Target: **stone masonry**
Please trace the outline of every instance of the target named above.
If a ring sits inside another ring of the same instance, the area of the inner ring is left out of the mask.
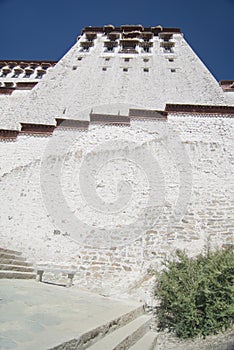
[[[205,251],[208,247],[215,248],[233,244],[234,202],[233,174],[234,170],[233,149],[233,127],[234,105],[229,95],[221,88],[186,42],[181,32],[174,28],[127,26],[116,28],[107,26],[102,28],[85,27],[82,35],[71,49],[37,84],[32,90],[21,92],[17,90],[8,95],[0,95],[0,135],[1,139],[0,156],[0,188],[3,203],[0,218],[0,232],[1,246],[22,251],[35,264],[42,262],[71,264],[79,269],[73,282],[83,288],[107,295],[131,294],[148,303],[152,303],[150,291],[153,281],[150,271],[161,268],[162,259],[171,256],[177,248],[185,249],[192,256]],[[49,276],[56,281],[57,276]]]

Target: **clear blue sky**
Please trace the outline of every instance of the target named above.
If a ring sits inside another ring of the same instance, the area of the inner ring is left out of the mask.
[[[140,24],[147,26],[161,25],[167,27],[180,27],[187,40],[202,60],[208,67],[217,80],[234,79],[234,31],[233,27],[234,19],[234,0],[124,0],[88,0],[0,0],[0,30],[1,42],[0,59],[13,59],[58,60],[72,46],[83,27],[88,25],[97,26],[108,24],[113,24],[117,26],[123,24]]]

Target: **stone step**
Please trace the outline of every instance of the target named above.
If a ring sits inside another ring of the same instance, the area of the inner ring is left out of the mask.
[[[158,333],[151,331],[149,331],[139,340],[132,346],[128,349],[131,350],[154,350],[156,345],[158,334]]]
[[[89,347],[87,348],[90,350],[122,350],[127,349],[134,344],[148,331],[150,323],[152,319],[152,316],[144,315],[135,319],[126,325],[114,331],[98,341]]]
[[[36,274],[35,273],[27,272],[14,271],[10,270],[6,270],[4,271],[0,271],[0,279],[34,279],[36,278]]]
[[[17,258],[17,260],[5,258],[0,258],[0,264],[8,264],[13,265],[28,266],[32,266],[32,264],[28,262],[24,259],[25,260],[18,260]]]
[[[0,264],[0,270],[9,270],[25,272],[34,272],[34,268],[29,266],[25,266],[9,264]]]
[[[24,257],[17,255],[4,252],[0,252],[0,259],[10,259],[24,261],[25,259]]]
[[[90,349],[90,346],[92,346],[108,335],[114,333],[118,329],[135,320],[145,314],[144,306],[142,304],[136,308],[134,308],[130,311],[119,316],[107,322],[90,329],[86,332],[82,334],[77,340],[73,339],[64,343],[59,344],[49,349],[53,350],[76,349],[78,350]],[[105,348],[101,349],[105,350]]]
[[[17,251],[5,248],[1,248],[0,246],[0,253],[4,253],[9,254],[18,255],[18,256],[22,255],[22,253]]]

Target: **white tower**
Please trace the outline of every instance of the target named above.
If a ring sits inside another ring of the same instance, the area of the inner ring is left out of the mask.
[[[32,84],[39,81],[36,87],[25,95],[23,100],[19,91],[13,93],[10,104],[9,109],[6,108],[6,101],[2,101],[2,108],[1,115],[5,123],[11,113],[12,107],[17,110],[18,122],[54,123],[54,118],[83,119],[89,120],[89,111],[116,114],[129,114],[126,105],[139,108],[164,110],[167,103],[171,104],[230,105],[232,99],[225,94],[214,78],[187,43],[178,28],[169,28],[155,27],[145,28],[140,25],[125,25],[118,28],[109,25],[102,27],[88,27],[84,29],[77,42],[59,62],[54,67],[52,62],[39,62],[35,69],[35,63],[28,66],[11,62],[2,67],[0,82],[8,88],[17,83],[19,85],[26,82]],[[11,79],[9,79],[9,65],[13,65]],[[11,114],[11,125],[14,118]],[[45,74],[47,68],[49,73]],[[43,79],[39,79],[44,75]]]
[[[201,252],[208,243],[214,247],[233,243],[233,146],[234,86],[232,81],[221,82],[220,86],[187,43],[179,29],[156,27],[145,28],[140,25],[125,25],[119,28],[110,25],[102,27],[86,27],[77,42],[59,62],[33,62],[21,61],[1,62],[0,86],[0,190],[4,203],[0,216],[0,238],[4,247],[21,250],[35,262],[48,261],[77,265],[79,273],[74,280],[76,284],[108,294],[131,292],[140,287],[146,299],[150,286],[148,270],[159,266],[163,257],[172,254],[176,248],[186,249],[192,255]]]

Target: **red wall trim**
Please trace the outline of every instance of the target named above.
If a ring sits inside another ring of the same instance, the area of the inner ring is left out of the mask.
[[[138,109],[130,109],[129,111],[129,115],[131,119],[144,119],[161,120],[166,120],[167,118],[168,113],[165,111],[150,110]]]
[[[118,115],[100,114],[91,113],[90,116],[90,122],[96,124],[104,124],[121,125],[130,125],[130,118],[127,116]]]
[[[79,120],[64,119],[56,118],[56,124],[57,128],[67,128],[84,129],[88,129],[89,123],[89,121],[83,120],[85,121]]]
[[[19,133],[18,131],[12,130],[8,130],[0,129],[0,138],[1,140],[12,139],[16,139]]]
[[[35,124],[23,123],[19,123],[21,124],[21,128],[20,133],[27,134],[52,134],[55,128],[56,127],[52,125],[40,124]]]
[[[165,111],[170,112],[179,113],[202,114],[226,114],[224,115],[230,114],[230,117],[234,115],[234,107],[230,106],[221,106],[211,105],[213,106],[207,105],[199,105],[179,104],[166,104],[166,106]]]

